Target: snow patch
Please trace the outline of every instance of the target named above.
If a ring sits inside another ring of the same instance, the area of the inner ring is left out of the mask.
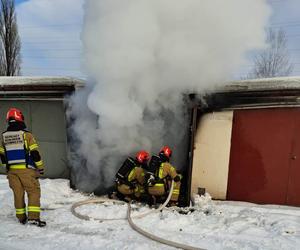
[[[109,202],[88,205],[76,208],[78,212],[96,218],[120,218],[120,220],[115,220],[99,222],[95,220],[87,221],[81,220],[71,214],[70,209],[73,203],[91,198],[91,194],[84,194],[70,188],[68,180],[58,179],[41,179],[42,199],[42,212],[41,217],[47,221],[47,228],[20,225],[15,219],[12,193],[10,189],[5,175],[0,175],[0,239],[1,243],[0,249],[22,250],[33,250],[37,249],[52,250],[65,249],[69,250],[80,249],[157,249],[171,249],[171,248],[145,238],[130,228],[126,219],[126,204],[116,204]],[[246,249],[252,250],[263,249],[289,249],[296,250],[300,249],[300,208],[296,207],[269,205],[259,205],[245,202],[213,201],[208,193],[203,196],[193,195],[194,206],[189,207],[190,212],[182,214],[179,208],[168,208],[159,213],[154,213],[140,219],[134,219],[135,224],[147,231],[158,236],[177,242],[208,249],[231,249],[235,250]],[[135,205],[133,209],[133,216],[148,211],[150,207]]]

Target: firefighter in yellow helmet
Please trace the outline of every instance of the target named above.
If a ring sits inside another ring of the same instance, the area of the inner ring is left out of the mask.
[[[136,155],[135,159],[128,157],[123,164],[117,173],[116,176],[117,198],[128,201],[133,200],[139,200],[141,196],[144,192],[144,187],[143,187],[145,179],[145,174],[144,169],[146,168],[149,158],[149,153],[146,151],[139,151]]]
[[[174,185],[172,195],[170,200],[169,205],[178,205],[178,201],[180,189],[181,182],[180,181],[182,176],[178,174],[174,166],[172,166],[169,162],[172,154],[172,150],[167,146],[163,146],[159,152],[159,165],[156,169],[154,174],[156,180],[154,184],[148,187],[148,193],[154,198],[155,202],[159,202],[162,203],[166,199],[170,189],[171,185],[171,181],[174,180]]]
[[[37,143],[33,135],[26,130],[26,126],[24,121],[24,117],[20,109],[12,108],[8,110],[6,118],[8,125],[7,130],[2,133],[0,149],[0,155],[2,163],[5,164],[8,172],[7,176],[10,188],[12,189],[14,196],[14,203],[16,211],[16,216],[21,224],[26,224],[26,223],[42,227],[46,225],[46,222],[40,220],[40,198],[41,192],[38,177],[44,173],[44,165],[40,155]],[[24,198],[26,191],[28,198],[27,214],[26,211],[26,206]]]

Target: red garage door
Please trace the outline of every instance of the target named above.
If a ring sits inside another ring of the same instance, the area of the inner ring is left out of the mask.
[[[227,199],[232,200],[248,201],[257,203],[274,204],[300,205],[300,109],[296,108],[277,108],[274,109],[239,110],[234,111],[230,159],[227,194]]]

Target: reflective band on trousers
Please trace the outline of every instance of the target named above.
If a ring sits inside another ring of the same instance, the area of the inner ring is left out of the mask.
[[[179,189],[174,189],[172,193],[173,194],[179,194]]]
[[[36,206],[28,206],[28,212],[40,212],[40,207]]]
[[[16,209],[16,214],[20,215],[21,214],[25,214],[26,212],[25,208],[19,208],[21,209]]]

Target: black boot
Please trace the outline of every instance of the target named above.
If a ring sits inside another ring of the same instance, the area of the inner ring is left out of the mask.
[[[151,195],[149,195],[147,201],[147,205],[148,203],[149,207],[155,206],[157,204],[156,197]]]
[[[27,217],[22,218],[24,219],[19,219],[19,222],[24,225],[27,223]]]
[[[39,227],[43,227],[46,226],[46,222],[44,221],[39,220],[41,219],[30,219],[29,221],[28,219],[28,224],[31,225],[35,225]]]
[[[125,195],[121,194],[123,193],[117,192],[116,195],[117,198],[122,201],[125,201]]]

